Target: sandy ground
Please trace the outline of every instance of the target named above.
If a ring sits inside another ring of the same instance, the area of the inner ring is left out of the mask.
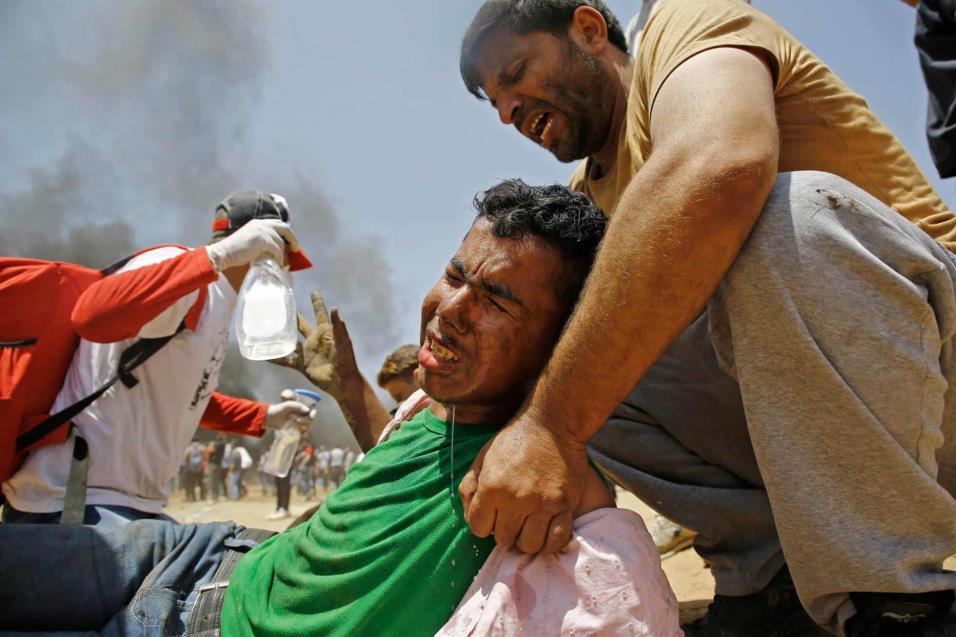
[[[292,518],[276,521],[268,521],[264,517],[275,509],[275,495],[264,495],[258,484],[249,484],[250,493],[245,499],[238,501],[221,500],[216,503],[201,502],[191,503],[185,501],[181,492],[177,492],[165,510],[167,514],[181,522],[192,523],[232,520],[245,526],[280,531],[287,527]],[[663,568],[682,607],[682,621],[686,621],[704,612],[714,593],[714,580],[701,558],[692,550],[685,550],[662,560]],[[653,514],[650,509],[630,493],[619,490],[618,505],[636,511],[649,524]],[[294,492],[290,509],[293,517],[318,504],[319,500],[305,501]],[[945,563],[947,568],[956,570],[956,555]]]

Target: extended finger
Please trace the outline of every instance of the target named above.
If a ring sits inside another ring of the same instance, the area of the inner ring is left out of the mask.
[[[567,545],[571,538],[573,518],[572,511],[568,509],[553,517],[550,523],[544,547],[542,552],[547,554],[560,552]]]
[[[534,554],[539,553],[544,547],[552,517],[550,513],[543,511],[538,511],[526,518],[516,541],[516,546],[520,552]]]
[[[317,325],[329,322],[329,315],[322,296],[316,291],[311,292],[311,300],[316,320]]]
[[[299,333],[307,340],[313,333],[313,328],[308,322],[302,315],[297,313],[297,325]]]
[[[355,357],[353,345],[345,323],[341,318],[340,314],[337,308],[333,308],[331,312],[331,319],[336,350],[336,362],[340,367],[357,370],[358,366]]]
[[[285,389],[280,392],[280,398],[286,401],[295,400],[295,394],[293,390],[289,389]]]

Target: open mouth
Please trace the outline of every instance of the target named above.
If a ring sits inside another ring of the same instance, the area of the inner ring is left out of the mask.
[[[437,335],[429,330],[426,334],[423,344],[419,353],[419,362],[421,366],[428,370],[435,372],[448,372],[450,367],[459,362],[459,356],[440,341]]]
[[[443,346],[442,344],[435,340],[431,340],[430,347],[431,351],[438,360],[444,362],[458,362],[458,356],[450,350]]]
[[[545,139],[550,133],[554,120],[553,114],[548,112],[542,112],[534,117],[529,128],[529,132],[532,138],[540,144],[544,143]]]

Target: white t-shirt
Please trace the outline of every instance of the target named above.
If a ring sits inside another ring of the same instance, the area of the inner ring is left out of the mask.
[[[330,466],[334,467],[338,467],[343,465],[344,461],[345,453],[341,448],[335,447],[329,452],[330,456]]]
[[[90,446],[87,504],[119,505],[158,514],[169,495],[171,484],[218,381],[221,364],[227,350],[228,334],[237,294],[222,275],[217,281],[209,285],[207,299],[195,331],[184,330],[132,374],[141,382],[130,390],[119,381],[73,421]],[[62,511],[73,446],[73,435],[64,443],[34,450],[19,470],[1,488],[9,503],[20,511],[41,513]],[[51,409],[52,414],[92,393],[115,373],[120,355],[136,338],[108,344],[94,343],[81,339],[61,390]],[[139,337],[159,337],[173,334],[199,295],[193,291],[141,329]],[[166,260],[182,253],[180,248],[162,247],[138,255],[120,270],[127,271]]]

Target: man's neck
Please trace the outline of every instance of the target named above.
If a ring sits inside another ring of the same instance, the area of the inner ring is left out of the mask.
[[[490,425],[497,424],[503,425],[507,423],[517,410],[517,406],[490,406],[444,403],[433,400],[431,404],[432,413],[439,419],[447,421],[451,419],[452,408],[454,408],[455,423],[463,425],[482,424]]]
[[[629,91],[633,80],[634,68],[634,59],[621,51],[613,49],[612,53],[611,72],[615,81],[614,99],[612,106],[612,122],[604,147],[590,157],[592,161],[592,169],[598,177],[603,176],[615,162],[617,157],[620,134],[626,118]]]

